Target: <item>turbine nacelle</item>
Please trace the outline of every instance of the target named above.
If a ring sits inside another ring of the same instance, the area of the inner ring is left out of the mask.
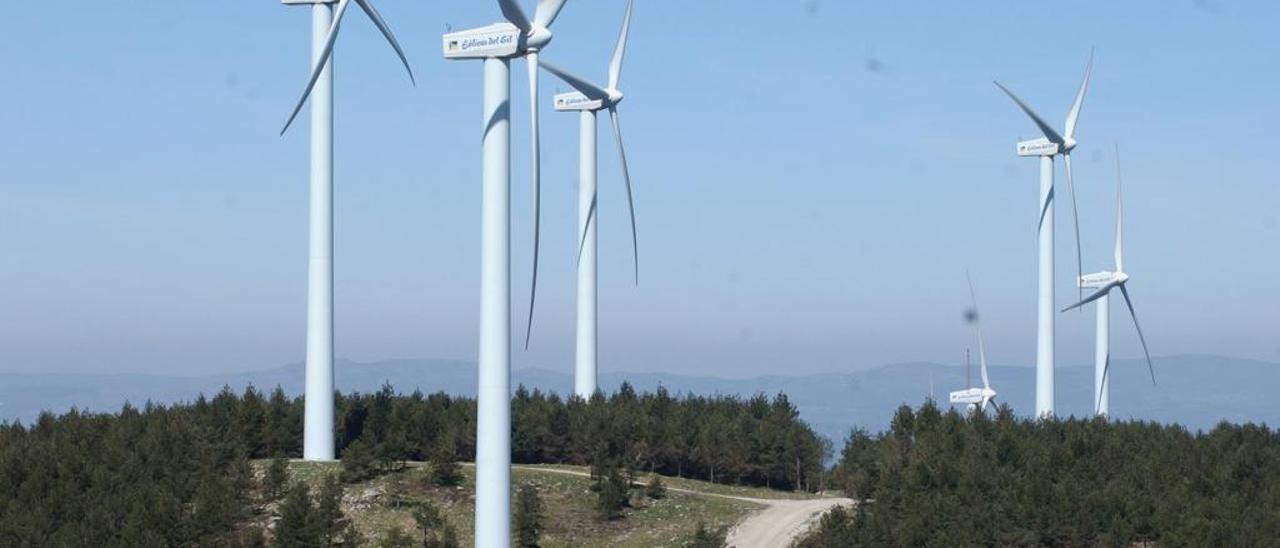
[[[512,58],[522,56],[524,33],[512,23],[498,23],[483,27],[449,33],[443,36],[443,50],[445,59]]]
[[[554,99],[554,108],[558,111],[598,111],[607,109],[617,105],[624,99],[624,95],[616,89],[607,90],[608,96],[603,98],[592,98],[581,92],[575,91],[557,94]]]
[[[1024,157],[1031,157],[1044,156],[1051,157],[1060,153],[1063,149],[1059,144],[1042,137],[1037,139],[1017,143],[1017,155]]]
[[[965,405],[971,408],[978,408],[983,410],[996,398],[997,394],[993,389],[987,388],[972,388],[964,390],[949,392],[949,399],[951,404],[956,405]]]
[[[598,111],[604,108],[604,101],[599,99],[593,99],[580,92],[574,91],[565,93],[557,94],[554,98],[554,108],[558,111]]]
[[[499,5],[507,20],[493,25],[445,34],[443,38],[444,56],[449,59],[519,58],[531,54],[536,54],[550,43],[553,37],[549,27],[556,18],[566,1],[540,2],[533,19],[529,19],[514,0],[499,0]]]
[[[1115,282],[1117,273],[1113,272],[1097,272],[1099,273],[1088,274],[1080,277],[1078,281],[1078,286],[1082,288],[1091,289],[1099,289],[1107,286]]]

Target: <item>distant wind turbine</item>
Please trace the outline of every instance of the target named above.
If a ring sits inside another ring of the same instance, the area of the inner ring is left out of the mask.
[[[1113,289],[1119,289],[1124,299],[1142,345],[1153,384],[1155,383],[1154,369],[1145,338],[1139,323],[1127,289],[1127,284],[1131,277],[1123,269],[1123,218],[1122,185],[1119,160],[1119,150],[1117,145],[1116,152],[1117,174],[1117,212],[1114,255],[1115,272],[1103,272],[1082,276],[1079,283],[1082,288],[1096,289],[1097,291],[1078,303],[1062,311],[1066,311],[1079,308],[1090,302],[1097,302],[1097,317],[1095,363],[1095,414],[1105,416],[1109,414],[1109,403],[1110,381],[1109,318],[1110,314],[1109,295]]]
[[[981,319],[971,278],[968,280],[971,299],[971,308],[966,314],[966,320],[974,326],[978,343],[980,370],[982,388],[968,387],[964,390],[950,392],[950,401],[953,405],[958,404],[965,404],[970,409],[985,411],[989,403],[995,400],[997,394],[995,390],[991,388],[985,353],[985,346],[981,326]]]
[[[312,73],[305,90],[281,130],[281,136],[288,130],[309,98],[311,102],[311,149],[308,311],[305,383],[304,460],[333,460],[335,456],[333,329],[333,52],[342,19],[352,0],[281,0],[286,5],[312,5]],[[413,80],[412,71],[402,49],[386,23],[368,0],[354,0],[386,38]]]
[[[1093,64],[1093,55],[1091,51],[1084,78],[1066,119],[1064,134],[1060,134],[1011,91],[997,81],[995,85],[1011,98],[1022,111],[1029,116],[1043,134],[1043,138],[1017,143],[1018,156],[1040,156],[1039,239],[1039,282],[1037,355],[1036,412],[1037,417],[1052,417],[1055,411],[1054,362],[1054,312],[1055,306],[1054,273],[1054,174],[1053,157],[1060,154],[1064,157],[1072,200],[1075,225],[1078,270],[1077,279],[1082,273],[1082,263],[1072,168],[1070,155],[1077,145],[1075,135],[1079,116],[1088,87]]]
[[[580,111],[580,138],[579,213],[580,229],[578,258],[577,299],[577,334],[575,380],[575,394],[585,399],[591,398],[597,388],[598,329],[597,270],[597,167],[597,112],[608,109],[621,164],[631,218],[635,280],[638,285],[638,248],[632,186],[616,107],[624,98],[618,88],[629,32],[633,3],[629,0],[618,40],[609,66],[607,87],[601,87],[544,61],[541,67],[562,79],[578,91],[556,95],[554,104],[558,111]]]
[[[527,59],[530,91],[534,232],[532,277],[526,347],[531,334],[537,282],[540,212],[540,167],[538,71],[538,54],[553,39],[549,28],[563,8],[566,0],[539,0],[533,19],[529,19],[516,0],[497,0],[506,21],[479,28],[448,33],[443,36],[444,58],[456,60],[483,60],[484,69],[482,158],[481,285],[476,464],[475,546],[482,548],[510,546],[511,538],[511,434],[510,349],[511,345],[510,226],[510,59]]]

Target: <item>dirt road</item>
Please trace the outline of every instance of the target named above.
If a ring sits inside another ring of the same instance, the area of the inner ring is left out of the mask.
[[[753,503],[764,507],[759,511],[750,515],[731,530],[728,537],[728,546],[735,548],[787,548],[816,522],[826,512],[838,506],[852,506],[855,502],[846,498],[823,498],[800,500],[765,499],[719,494],[671,487],[667,488],[671,491],[701,496],[724,498]],[[589,473],[575,471],[536,467],[516,467],[534,470],[589,478]]]
[[[746,499],[766,506],[763,510],[750,516],[732,529],[728,537],[728,546],[738,548],[786,548],[804,533],[826,512],[838,506],[850,506],[854,504],[851,499],[837,498],[824,498],[808,500],[778,500]]]

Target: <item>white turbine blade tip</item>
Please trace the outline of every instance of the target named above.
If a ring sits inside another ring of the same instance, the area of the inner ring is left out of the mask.
[[[1064,128],[1067,138],[1074,138],[1076,128],[1081,110],[1087,91],[1092,71],[1094,54],[1092,48],[1091,50],[1084,78],[1075,98],[1071,109],[1068,114]]]
[[[411,80],[411,84],[416,87],[416,80],[411,67],[403,50],[387,23],[369,0],[355,0],[361,8],[371,20],[391,46],[404,66]]]
[[[625,12],[624,20],[609,67],[609,87],[615,89],[619,86],[621,72],[625,56],[625,52],[629,35],[629,31],[633,10],[633,0],[628,0]]]

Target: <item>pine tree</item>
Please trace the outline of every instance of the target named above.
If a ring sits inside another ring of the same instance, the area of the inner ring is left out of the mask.
[[[448,522],[442,511],[430,501],[422,501],[414,511],[414,518],[422,537],[423,546],[427,548],[456,548],[458,543],[456,531]]]
[[[538,548],[543,530],[544,515],[542,502],[537,488],[529,483],[522,486],[518,493],[514,519],[517,545],[522,548]]]
[[[450,487],[460,485],[463,479],[460,467],[456,460],[454,439],[451,433],[441,434],[436,442],[432,452],[430,461],[432,482],[436,485]]]
[[[377,476],[378,472],[374,464],[374,457],[364,439],[359,439],[346,447],[341,456],[341,461],[343,469],[342,476],[343,481],[350,483],[360,482]]]
[[[326,476],[319,495],[315,518],[318,527],[321,533],[321,540],[324,545],[332,545],[344,539],[351,528],[350,520],[345,516],[341,508],[343,492],[342,486],[336,475],[331,474]]]
[[[310,490],[305,482],[296,482],[289,490],[278,510],[280,517],[276,524],[273,546],[280,548],[310,548],[323,545],[324,535],[315,515],[316,511],[311,498]]]
[[[289,464],[287,459],[283,458],[276,458],[271,460],[264,474],[263,489],[267,500],[272,501],[278,500],[286,491],[289,480]]]
[[[290,401],[281,387],[277,386],[272,392],[268,403],[263,436],[263,450],[266,456],[275,457],[300,456],[295,452],[301,430],[301,422],[296,410],[294,402]]]
[[[628,502],[629,494],[629,486],[619,468],[615,466],[609,470],[605,476],[598,481],[598,488],[596,509],[598,517],[603,520],[610,521],[622,518],[624,509]]]
[[[193,519],[200,536],[218,536],[231,530],[240,511],[235,495],[225,479],[210,469],[202,474],[193,505]]]

